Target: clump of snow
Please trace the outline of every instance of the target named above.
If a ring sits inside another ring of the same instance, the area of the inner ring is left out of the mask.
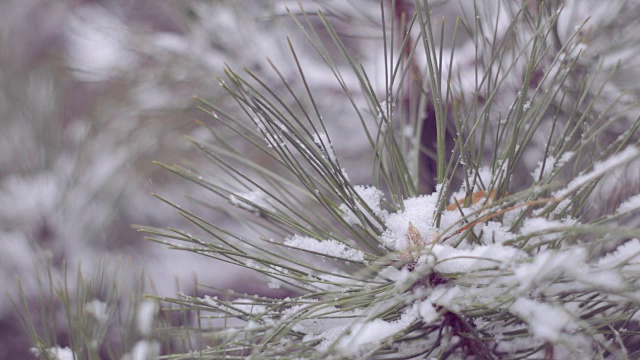
[[[380,107],[376,109],[377,111],[377,119],[378,123],[382,122],[385,119],[388,121],[391,119],[387,119],[386,118],[386,116],[387,112],[391,114],[392,114],[395,107],[395,104],[389,102],[389,100],[385,100],[381,102],[380,103]],[[384,127],[387,124],[383,124]]]
[[[350,182],[350,178],[345,168],[341,168],[340,171],[340,175],[347,181],[345,182]]]
[[[594,289],[610,291],[623,291],[627,285],[624,278],[620,272],[616,270],[604,270],[586,266],[582,269],[586,270],[574,275],[575,279],[586,285],[591,289]]]
[[[423,300],[415,303],[414,304],[417,308],[419,314],[423,322],[428,324],[436,320],[440,316],[431,302],[427,300]]]
[[[268,147],[272,148],[275,146],[280,146],[284,147],[288,145],[286,141],[283,137],[283,134],[289,132],[286,126],[280,122],[276,120],[272,120],[268,123],[273,124],[278,128],[276,130],[272,130],[265,125],[265,121],[258,117],[254,118],[254,122],[256,125],[259,132],[265,137],[265,141]]]
[[[313,141],[319,148],[323,153],[325,158],[333,162],[336,160],[336,156],[334,152],[333,147],[326,133],[317,133],[313,135]]]
[[[530,332],[536,337],[551,342],[560,342],[564,337],[564,333],[579,329],[578,326],[574,321],[571,315],[564,309],[547,303],[542,303],[525,298],[518,298],[510,307],[510,311],[528,324]]]
[[[490,221],[486,223],[481,225],[480,227],[482,231],[482,237],[483,243],[487,244],[496,243],[503,243],[512,240],[516,238],[516,234],[510,231],[508,227],[498,222],[494,221]]]
[[[602,258],[598,260],[597,266],[601,268],[608,268],[612,269],[623,265],[628,262],[633,261],[637,264],[640,262],[640,239],[632,239],[619,246],[618,246],[616,250],[608,254]]]
[[[464,198],[466,194],[469,190],[473,190],[473,188],[478,188],[490,189],[492,184],[498,181],[503,174],[505,173],[509,163],[505,161],[498,166],[495,170],[488,166],[483,166],[479,168],[471,174],[470,179],[475,179],[475,185],[470,183],[472,189],[467,189],[467,183],[463,182],[459,190],[453,193],[449,199],[449,204],[455,203],[455,199]]]
[[[321,241],[310,237],[305,237],[297,235],[293,235],[295,236],[285,239],[284,245],[315,252],[329,256],[360,262],[363,262],[365,256],[364,252],[350,247],[345,244],[332,239],[329,239]]]
[[[541,284],[546,284],[555,280],[567,271],[572,272],[576,266],[581,267],[586,260],[587,253],[583,248],[577,247],[569,251],[558,251],[546,250],[541,252],[534,257],[530,263],[524,263],[514,269],[514,275],[519,281],[521,290],[536,289]]]
[[[348,325],[341,325],[339,326],[335,326],[326,330],[319,335],[315,335],[311,334],[305,336],[304,341],[309,341],[314,340],[319,338],[323,340],[315,347],[321,351],[326,351],[343,333],[348,327]]]
[[[415,127],[410,124],[408,124],[404,126],[402,130],[402,134],[405,138],[409,139],[413,139],[414,137]]]
[[[158,311],[158,305],[155,301],[151,300],[143,300],[139,305],[137,312],[137,327],[139,331],[143,336],[147,336],[151,335],[155,318]]]
[[[422,236],[423,240],[427,243],[436,238],[439,229],[433,226],[433,216],[437,210],[438,192],[428,195],[424,195],[404,200],[404,211],[389,214],[386,219],[385,224],[387,228],[380,238],[381,241],[384,245],[393,250],[404,250],[409,246],[406,236],[410,222]]]
[[[244,192],[240,192],[233,194],[229,196],[229,200],[232,205],[257,214],[260,212],[260,207],[269,211],[274,211],[274,207],[268,202],[268,198],[266,193],[261,190],[253,190],[255,191]]]
[[[562,230],[575,225],[578,223],[575,219],[568,217],[561,220],[551,220],[539,217],[535,217],[531,218],[527,218],[520,229],[520,235],[532,235],[527,244],[550,242],[562,238]]]
[[[245,314],[255,315],[260,314],[267,312],[267,307],[259,304],[255,304],[253,300],[249,299],[238,299],[233,302],[232,306],[224,308],[228,312],[236,315]],[[207,295],[203,298],[199,299],[202,301],[212,307],[217,308],[221,306],[221,304],[216,297],[212,297]]]
[[[384,220],[388,214],[382,207],[382,202],[384,199],[384,193],[375,187],[369,186],[356,185],[353,188],[358,195],[374,215]],[[343,217],[347,223],[353,225],[362,223],[360,220],[346,204],[341,204],[339,208],[344,212]],[[357,201],[357,206],[360,212],[362,212],[372,223],[376,224],[377,222],[373,220],[370,214],[366,209],[364,205]],[[353,198],[357,200],[357,196]]]
[[[541,161],[539,161],[537,166],[531,174],[534,181],[543,180],[549,178],[555,169],[557,169],[563,166],[573,157],[574,153],[567,150],[558,160],[553,156],[549,156],[544,163]]]
[[[461,301],[468,299],[463,288],[458,286],[440,286],[435,288],[434,288],[430,295],[429,295],[428,299],[432,304],[441,306],[451,311],[458,312],[462,310],[462,306]]]
[[[351,354],[359,352],[368,345],[378,345],[382,341],[387,340],[394,335],[407,328],[417,321],[420,316],[417,306],[411,306],[406,309],[398,320],[391,322],[378,318],[368,321],[358,322],[349,327],[348,333],[340,337],[336,347],[341,350],[346,354]]]
[[[593,264],[588,261],[588,252],[584,247],[573,246],[568,248],[560,250],[545,249],[534,256],[530,262],[514,266],[513,273],[519,284],[520,290],[533,290],[537,292],[546,291],[548,287],[553,285],[557,279],[563,278],[572,280],[571,287],[575,289],[584,288],[611,291],[622,291],[625,286],[625,280],[620,272],[606,265],[616,264],[616,256],[612,255],[606,262]]]
[[[93,299],[93,300],[85,304],[84,310],[93,316],[98,322],[102,323],[106,323],[109,317],[108,312],[107,304],[97,299]]]
[[[598,162],[593,166],[593,170],[585,174],[576,177],[564,188],[554,193],[554,197],[559,198],[563,198],[592,181],[596,180],[619,166],[623,165],[640,156],[640,148],[633,146],[629,146],[619,153],[612,156],[605,160]]]
[[[122,360],[142,360],[157,359],[160,354],[160,346],[159,342],[155,341],[141,340],[136,343],[130,353],[123,356]]]
[[[435,269],[438,273],[448,274],[459,273],[468,273],[490,268],[498,268],[507,266],[516,260],[525,258],[527,255],[522,251],[514,247],[497,244],[475,246],[469,249],[461,249],[446,245],[437,244],[433,246],[432,250],[438,260]]]
[[[39,357],[42,356],[48,359],[53,357],[53,360],[74,360],[75,356],[72,350],[68,347],[63,348],[57,347],[53,347],[44,351],[47,353],[43,355],[41,350],[37,348],[31,348],[31,351],[34,355]]]
[[[303,332],[308,334],[304,340],[306,341],[321,338],[328,340],[335,340],[340,334],[353,320],[362,314],[362,310],[350,311],[341,311],[341,316],[337,317],[333,316],[339,309],[335,307],[331,306],[314,313],[314,317],[299,320],[292,328],[295,331]],[[285,312],[285,317],[295,316],[296,312],[306,307],[303,305],[295,306]]]
[[[622,213],[634,211],[640,209],[640,193],[629,198],[625,201],[619,205],[615,212],[618,213]]]

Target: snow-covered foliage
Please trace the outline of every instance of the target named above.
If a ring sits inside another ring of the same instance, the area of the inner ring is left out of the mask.
[[[352,104],[351,113],[370,145],[372,177],[361,183],[349,179],[338,146],[357,135],[340,136],[326,129],[327,120],[295,47],[290,52],[300,72],[298,81],[278,73],[284,93],[250,73],[242,75],[228,67],[221,83],[247,115],[245,119],[229,115],[222,105],[206,102],[200,107],[255,146],[264,162],[246,160],[245,152],[217,138],[215,143],[191,142],[237,182],[231,187],[203,180],[197,168],[162,166],[254,214],[243,223],[252,230],[239,234],[166,199],[199,229],[199,236],[177,229],[140,228],[153,240],[256,271],[279,293],[249,295],[217,289],[204,296],[183,294],[165,301],[197,312],[198,336],[205,340],[183,356],[324,359],[328,358],[603,359],[636,358],[640,353],[636,338],[640,300],[640,230],[623,221],[637,213],[637,194],[612,207],[599,207],[594,198],[614,188],[609,176],[622,169],[638,173],[638,105],[616,84],[607,54],[596,49],[604,44],[597,26],[618,27],[607,18],[591,23],[575,15],[579,5],[555,6],[501,1],[476,7],[473,2],[395,2],[382,4],[387,31],[383,35],[382,90],[372,85],[369,69],[354,60],[333,18],[335,1],[313,21],[305,9],[291,13],[344,91],[343,101]],[[298,94],[290,85],[301,80],[309,90]],[[319,42],[320,32],[331,34],[332,46]],[[340,8],[365,24],[368,13],[357,15]],[[236,188],[256,189],[237,198]],[[359,80],[357,89],[345,80],[352,75]],[[346,65],[335,58],[347,58]]]
[[[182,301],[204,312],[227,314],[246,322],[233,330],[227,327],[218,341],[236,343],[249,335],[256,354],[274,356],[300,352],[305,357],[339,356],[364,358],[390,352],[397,356],[422,357],[445,352],[475,354],[476,358],[508,358],[520,356],[559,358],[589,358],[598,353],[622,354],[598,329],[612,327],[611,318],[633,325],[635,314],[628,309],[638,308],[640,286],[637,281],[640,264],[640,242],[637,238],[624,242],[609,254],[590,254],[591,246],[579,238],[569,242],[572,233],[589,231],[590,225],[568,217],[542,216],[520,219],[513,217],[496,221],[503,210],[478,203],[469,207],[444,211],[440,227],[435,225],[434,215],[438,206],[438,194],[404,199],[404,210],[387,215],[379,242],[391,251],[383,258],[329,239],[321,241],[296,235],[284,241],[285,245],[336,258],[359,262],[364,255],[370,267],[354,270],[339,280],[322,272],[302,271],[305,266],[292,261],[288,266],[299,268],[295,273],[274,275],[283,282],[305,289],[308,293],[297,298],[269,299],[237,300],[231,302],[183,296]],[[535,205],[535,201],[521,200],[504,208],[511,211]],[[628,160],[625,154],[636,148],[606,160],[607,164]],[[206,356],[214,356],[220,349],[205,351]],[[626,329],[617,329],[618,336],[625,336]],[[315,287],[326,289],[314,296]],[[556,203],[559,199],[549,199],[546,203]],[[262,343],[263,338],[270,338],[272,342]],[[640,235],[637,230],[629,229],[636,236]]]

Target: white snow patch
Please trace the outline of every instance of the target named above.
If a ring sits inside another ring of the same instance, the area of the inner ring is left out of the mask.
[[[447,309],[455,312],[457,311],[461,311],[460,300],[465,299],[465,291],[461,287],[457,286],[450,287],[442,286],[437,286],[432,292],[429,296],[428,299],[432,304],[441,306]]]
[[[102,323],[106,323],[109,317],[108,312],[107,304],[97,299],[93,299],[93,300],[85,304],[84,309],[87,313],[91,314],[98,322]]]
[[[267,312],[267,307],[264,305],[256,304],[250,299],[238,299],[233,302],[231,306],[225,307],[225,310],[232,314],[236,314],[238,315],[243,314],[256,315],[261,314]],[[203,298],[199,298],[207,304],[215,308],[221,307],[223,304],[217,301],[217,297],[212,297],[207,295]]]
[[[537,254],[530,263],[524,263],[514,268],[513,272],[520,284],[520,289],[524,290],[531,289],[537,289],[539,285],[552,281],[564,274],[574,275],[579,271],[584,269],[587,256],[587,251],[581,247],[574,247],[569,250],[563,251],[545,250]]]
[[[375,187],[370,186],[354,185],[354,190],[374,215],[384,220],[389,215],[386,211],[382,209],[382,202],[384,199],[384,193]],[[346,204],[341,204],[339,208],[344,212],[343,218],[348,223],[352,225],[360,224],[360,220]],[[363,204],[357,201],[357,206],[360,212],[362,212],[374,225],[378,222],[374,220]]]
[[[345,168],[341,168],[340,171],[341,174],[347,182],[350,182],[350,178]]]
[[[543,180],[549,178],[554,170],[561,167],[573,157],[574,153],[569,151],[564,153],[560,159],[556,159],[554,156],[549,156],[544,163],[544,169],[543,166],[543,162],[539,161],[537,166],[535,170],[531,174],[534,181]]]
[[[604,270],[591,268],[589,267],[584,271],[575,273],[575,278],[584,284],[588,284],[590,288],[605,289],[608,291],[620,291],[625,289],[628,284],[625,280],[620,272],[616,270]]]
[[[293,325],[292,330],[306,333],[305,341],[320,338],[335,340],[339,335],[353,320],[363,313],[359,310],[353,311],[342,311],[335,307],[328,307],[314,313],[314,317],[302,318]],[[307,305],[300,305],[292,308],[285,313],[291,317]],[[334,317],[336,312],[340,312],[340,317]]]
[[[303,339],[305,342],[317,339],[324,339],[316,347],[317,350],[322,351],[326,351],[343,333],[348,327],[348,325],[339,325],[329,328],[328,328],[319,335],[311,334],[307,334]]]
[[[363,262],[364,260],[364,252],[350,247],[343,243],[332,239],[327,239],[322,241],[309,237],[305,237],[297,235],[293,235],[295,236],[285,239],[285,245],[301,249],[311,251],[330,256],[354,261]]]
[[[280,146],[284,147],[288,145],[286,141],[282,136],[283,133],[289,132],[285,125],[278,121],[274,120],[269,121],[270,126],[268,129],[265,123],[267,122],[259,117],[255,117],[253,121],[256,125],[259,132],[265,136],[265,141],[268,147],[272,148],[275,146]],[[274,123],[277,129],[272,129]]]
[[[389,338],[410,326],[419,319],[419,315],[417,306],[408,307],[397,321],[390,322],[377,318],[370,321],[356,323],[349,328],[349,333],[341,336],[337,344],[336,348],[341,350],[346,354],[352,354],[356,353],[364,347],[374,344],[378,345],[382,341]]]
[[[469,179],[476,179],[476,183],[480,184],[485,188],[489,186],[491,182],[493,175],[490,168],[486,166],[484,166],[478,169],[477,173],[471,175]],[[459,199],[464,198],[468,190],[466,182],[463,182],[459,190],[451,194],[449,201],[450,204],[455,203],[455,200]],[[473,184],[470,184],[473,190]]]
[[[141,340],[136,343],[130,353],[123,356],[122,360],[146,360],[157,359],[160,354],[160,345],[158,341],[153,341]]]
[[[527,235],[536,234],[529,241],[530,244],[534,238],[536,242],[549,242],[558,239],[562,236],[563,229],[577,224],[577,220],[569,217],[562,220],[551,220],[538,217],[526,219],[520,229],[520,234]]]
[[[432,250],[438,260],[435,269],[438,273],[452,274],[453,273],[469,273],[491,268],[502,268],[507,266],[517,259],[521,259],[526,257],[525,253],[517,248],[498,244],[480,246],[476,246],[470,249],[460,249],[445,245],[435,244]]]
[[[336,156],[334,152],[333,147],[326,133],[318,133],[313,135],[313,140],[314,142],[324,154],[325,158],[333,162],[336,160]]]
[[[617,249],[613,252],[608,254],[604,257],[599,260],[597,264],[598,267],[603,268],[613,269],[619,266],[623,265],[627,262],[631,261],[640,262],[640,239],[635,238],[617,247]]]
[[[53,347],[46,350],[47,354],[45,355],[37,348],[31,348],[31,352],[36,356],[40,357],[42,354],[46,358],[53,356],[53,360],[74,360],[75,358],[74,354],[69,347],[62,348],[58,347]]]
[[[440,316],[431,302],[427,300],[423,300],[415,303],[415,306],[417,306],[418,312],[422,319],[424,323],[428,324],[436,320]]]
[[[146,336],[150,336],[153,329],[153,325],[158,309],[158,305],[155,301],[151,300],[143,300],[139,305],[137,312],[137,325],[138,329],[142,335]]]
[[[538,302],[525,298],[519,298],[510,306],[510,311],[524,321],[529,324],[529,329],[535,337],[542,339],[546,341],[555,342],[561,341],[563,337],[563,332],[568,331],[575,330],[579,327],[574,323],[570,314],[564,309],[545,303]]]
[[[488,189],[492,188],[492,185],[497,182],[500,178],[505,173],[509,163],[505,161],[497,167],[493,172],[490,166],[483,166],[478,169],[477,172],[471,175],[469,179],[475,179],[475,183],[471,185],[472,189],[467,189],[467,183],[463,182],[459,190],[451,194],[449,201],[450,205],[458,199],[464,198],[469,190]]]
[[[263,208],[269,211],[275,211],[274,207],[268,202],[268,195],[261,190],[253,190],[255,191],[244,192],[240,192],[233,194],[229,196],[229,200],[231,204],[239,208],[255,213],[259,213],[260,210],[259,207]]]
[[[380,122],[386,117],[387,112],[392,113],[394,108],[394,104],[390,104],[387,100],[380,102],[380,107],[376,109],[378,113],[377,116],[377,121]],[[386,127],[386,123],[382,125]],[[389,120],[391,119],[387,119],[387,121]]]
[[[640,148],[633,146],[629,146],[624,150],[602,161],[595,164],[591,172],[578,176],[571,181],[565,188],[554,193],[554,197],[559,198],[563,198],[587,184],[601,177],[616,168],[629,162],[639,156],[640,156]]]
[[[627,199],[627,200],[620,204],[616,210],[616,213],[622,213],[634,211],[638,209],[640,209],[640,194],[637,194]]]
[[[507,241],[512,240],[516,238],[516,234],[510,232],[508,227],[498,222],[490,221],[485,224],[481,226],[483,243],[487,244],[496,243],[503,243]]]
[[[428,195],[424,195],[404,200],[404,211],[391,214],[388,215],[385,222],[387,228],[381,236],[380,240],[388,247],[394,250],[401,250],[406,249],[409,245],[406,237],[409,222],[411,222],[425,240],[434,239],[437,235],[438,229],[433,226],[433,216],[437,209],[438,192]]]

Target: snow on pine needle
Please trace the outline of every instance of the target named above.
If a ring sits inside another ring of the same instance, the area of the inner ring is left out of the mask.
[[[471,23],[465,17],[454,22],[472,39],[485,38],[486,26],[500,22],[500,34],[509,40],[475,60],[487,62],[474,82],[474,98],[450,75],[456,54],[434,35],[435,20],[428,2],[415,2],[414,13],[408,12],[407,31],[384,33],[385,75],[384,102],[379,99],[364,66],[356,64],[327,16],[317,13],[320,26],[347,61],[337,62],[318,39],[316,27],[304,10],[291,14],[344,91],[344,110],[363,126],[361,135],[333,133],[322,112],[340,105],[338,99],[317,96],[307,79],[301,54],[291,49],[299,77],[296,84],[274,67],[281,82],[276,88],[247,70],[242,76],[229,67],[221,83],[247,118],[241,118],[201,98],[201,109],[212,116],[212,143],[188,139],[226,177],[208,178],[205,170],[162,164],[167,169],[201,186],[237,208],[232,216],[243,224],[241,231],[229,231],[193,210],[162,198],[193,224],[196,231],[142,227],[152,240],[255,271],[274,293],[246,294],[210,288],[205,296],[183,294],[163,301],[194,311],[198,342],[188,354],[173,354],[166,358],[395,358],[476,359],[635,358],[640,352],[636,338],[640,304],[640,230],[618,221],[625,215],[637,214],[636,196],[596,218],[590,214],[594,189],[603,189],[612,171],[626,167],[636,172],[640,149],[633,145],[639,123],[620,114],[595,113],[592,105],[617,100],[599,96],[592,83],[581,82],[583,97],[572,107],[567,107],[561,94],[577,86],[572,72],[580,57],[550,56],[553,45],[564,52],[581,40],[570,36],[562,44],[552,35],[563,8],[497,8],[497,15],[476,9]],[[372,174],[368,182],[355,183],[342,163],[341,144],[356,135],[368,139]],[[430,190],[420,168],[431,157],[437,186]],[[621,133],[612,143],[600,144],[597,135],[609,131]],[[429,126],[429,115],[436,137],[424,143],[420,129]],[[358,79],[359,90],[347,87],[347,72]],[[418,91],[405,83],[424,75]],[[430,110],[406,108],[413,98]],[[380,115],[382,107],[394,110],[392,119]],[[512,95],[493,101],[495,95],[512,89]],[[239,146],[230,138],[243,140],[247,146]],[[480,52],[488,49],[469,41]],[[502,26],[508,14],[512,26]]]

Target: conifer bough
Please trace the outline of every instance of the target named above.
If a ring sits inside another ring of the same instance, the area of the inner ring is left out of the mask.
[[[343,44],[344,37],[332,25],[333,17],[321,12],[312,15],[302,8],[289,14],[326,64],[344,94],[327,100],[316,96],[299,52],[290,46],[299,77],[294,81],[273,67],[281,83],[274,85],[246,70],[241,74],[228,67],[220,83],[238,105],[232,112],[201,99],[201,108],[212,117],[212,143],[188,139],[216,167],[214,172],[164,164],[160,165],[228,201],[246,214],[243,234],[225,229],[206,217],[163,198],[193,225],[192,233],[175,229],[141,228],[152,240],[256,271],[277,295],[261,296],[211,289],[208,296],[181,295],[162,301],[197,314],[196,328],[181,335],[198,340],[182,354],[167,355],[163,358],[250,358],[511,359],[632,359],[640,357],[638,336],[640,259],[640,230],[624,221],[637,214],[638,207],[630,204],[592,214],[593,196],[616,170],[638,171],[637,103],[624,103],[626,94],[612,95],[605,67],[585,60],[581,50],[602,38],[586,39],[590,24],[582,24],[569,35],[557,33],[566,8],[545,3],[517,5],[511,2],[461,4],[461,18],[435,18],[441,3],[392,1],[381,3],[381,44],[384,55],[384,91],[373,86],[370,75]],[[345,102],[369,143],[371,182],[354,185],[341,162],[340,143],[348,137],[334,133],[322,114],[328,102]],[[422,129],[434,120],[435,142],[425,142]],[[342,57],[339,63],[325,45],[326,35]],[[434,160],[435,171],[424,175],[425,157]],[[459,66],[467,56],[474,65],[471,72]],[[348,87],[347,72],[360,88]],[[460,55],[462,41],[473,51]],[[434,191],[421,192],[435,178]]]

